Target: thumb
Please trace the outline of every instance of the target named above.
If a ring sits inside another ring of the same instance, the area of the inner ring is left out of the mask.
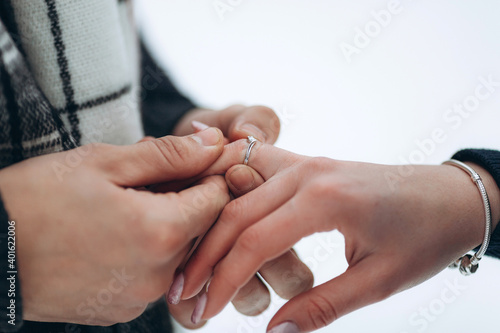
[[[113,182],[120,186],[135,187],[188,178],[198,175],[214,163],[223,151],[223,136],[220,130],[212,127],[198,133],[184,137],[168,136],[152,140],[142,141],[133,145],[116,147],[106,156],[103,168],[109,171],[109,176]]]
[[[365,260],[350,268],[344,273],[331,281],[316,287],[295,297],[283,306],[272,319],[268,327],[268,333],[289,333],[310,332],[326,326],[342,316],[367,305],[380,301],[390,296],[392,288],[388,280],[389,276],[381,263],[375,265],[373,257]]]

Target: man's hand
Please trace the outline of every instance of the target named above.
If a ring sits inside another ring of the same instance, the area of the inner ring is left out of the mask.
[[[180,121],[174,131],[174,135],[188,135],[199,129],[204,124],[221,129],[225,137],[230,142],[245,138],[250,135],[262,142],[272,144],[277,140],[280,130],[280,122],[278,116],[274,113],[272,109],[262,106],[257,106],[247,107],[240,105],[234,105],[220,111],[216,111],[195,109],[186,114]],[[202,124],[195,123],[200,121]],[[193,120],[195,122],[193,127]]]
[[[174,272],[192,245],[194,239],[207,231],[229,200],[229,192],[222,176],[206,177],[190,188],[178,192],[152,193],[143,189],[147,185],[189,178],[200,174],[218,158],[223,149],[223,135],[218,129],[211,128],[194,135],[182,138],[168,137],[142,142],[129,146],[115,146],[99,144],[87,145],[74,150],[30,159],[0,171],[0,191],[10,218],[16,221],[18,242],[18,260],[25,319],[36,321],[66,322],[90,325],[107,325],[129,321],[139,316],[148,304],[163,296],[170,286]]]

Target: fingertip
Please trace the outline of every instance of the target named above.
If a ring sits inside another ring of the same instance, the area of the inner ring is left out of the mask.
[[[199,132],[209,128],[210,127],[206,124],[195,120],[191,122],[191,125],[193,129],[195,132]]]
[[[258,187],[264,183],[264,180],[260,174],[252,168],[248,166],[244,165],[237,165],[230,168],[227,172],[225,177],[228,187],[235,197],[238,197]]]
[[[255,180],[254,176],[249,167],[244,165],[237,165],[228,170],[225,177],[227,184],[233,193],[238,193],[250,190],[254,186]]]
[[[224,138],[221,130],[217,128],[213,127],[211,127],[200,131],[195,134],[191,136],[194,140],[205,147],[222,146],[223,138]]]
[[[297,325],[293,322],[291,321],[286,321],[271,328],[268,328],[267,333],[299,333],[299,329]]]
[[[270,306],[271,302],[271,296],[268,288],[256,274],[245,286],[240,289],[236,295],[232,300],[233,305],[238,312],[247,316],[256,316],[262,313]]]

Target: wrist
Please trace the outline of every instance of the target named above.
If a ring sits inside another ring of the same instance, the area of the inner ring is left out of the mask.
[[[475,170],[480,176],[482,180],[489,198],[491,210],[492,220],[492,230],[495,230],[500,220],[500,190],[498,186],[493,178],[489,172],[481,166],[475,163],[469,162],[464,162],[469,166]]]

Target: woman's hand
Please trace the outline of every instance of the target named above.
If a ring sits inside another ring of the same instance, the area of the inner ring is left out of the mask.
[[[203,129],[205,124],[211,126],[221,129],[225,137],[230,142],[245,138],[251,135],[260,141],[271,144],[275,143],[279,135],[280,129],[280,123],[279,119],[272,109],[262,106],[254,106],[248,107],[241,105],[233,105],[220,111],[207,110],[201,109],[195,109],[186,114],[179,122],[174,131],[174,135],[182,136],[190,134],[198,130]],[[195,122],[193,127],[193,120]]]
[[[229,200],[228,187],[221,176],[204,178],[194,186],[178,192],[152,193],[143,189],[146,185],[188,178],[200,174],[218,158],[223,149],[223,136],[219,130],[211,128],[194,135],[182,138],[172,137],[150,140],[129,146],[116,146],[97,144],[84,146],[74,150],[29,159],[0,171],[0,191],[10,218],[16,222],[18,268],[21,285],[24,319],[36,321],[65,322],[93,325],[108,325],[132,320],[141,314],[149,303],[162,297],[171,284],[175,270],[192,245],[194,239],[208,230]]]
[[[242,161],[247,147],[247,142],[239,141],[225,147],[223,155],[207,172],[215,174],[227,172],[226,177],[229,185],[235,172],[243,170],[262,176],[266,182],[255,190],[228,204],[183,271],[186,277],[183,299],[195,295],[211,277],[205,305],[199,305],[205,319],[216,315],[261,266],[284,253],[302,237],[318,232],[337,229],[345,236],[346,256],[349,266],[345,273],[292,299],[275,316],[268,326],[274,332],[308,332],[327,325],[341,316],[422,282],[446,268],[448,264],[482,242],[484,231],[484,212],[481,198],[475,185],[467,174],[454,166],[411,166],[412,173],[395,181],[388,175],[398,175],[398,167],[372,164],[337,161],[325,158],[312,158],[296,155],[268,145],[257,144],[251,154],[249,164],[255,171],[243,166],[229,167]],[[490,175],[478,166],[473,165],[483,178],[490,197],[495,223],[500,219],[500,192]]]

